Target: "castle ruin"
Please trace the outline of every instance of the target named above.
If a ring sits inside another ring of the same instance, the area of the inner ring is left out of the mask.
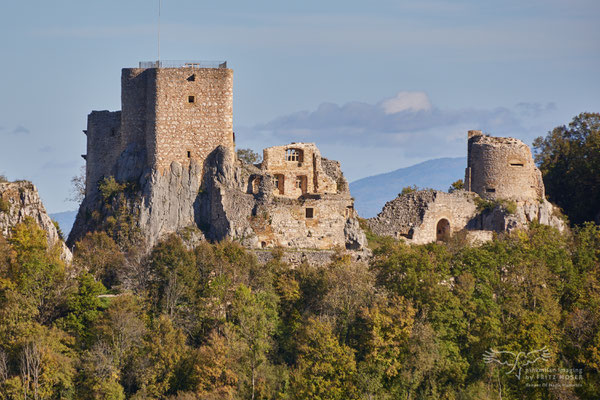
[[[401,195],[386,204],[377,216],[368,220],[367,224],[375,234],[403,239],[409,243],[422,244],[437,241],[447,241],[455,234],[462,231],[471,242],[490,240],[494,232],[503,232],[518,229],[527,229],[529,223],[533,221],[563,229],[565,225],[556,208],[545,199],[541,173],[534,163],[529,147],[518,139],[484,135],[481,131],[468,131],[468,154],[464,185],[464,189],[450,193],[434,190],[422,190]]]
[[[118,209],[124,207],[144,237],[145,247],[149,248],[163,236],[191,227],[199,228],[205,237],[212,240],[233,239],[251,248],[287,247],[297,249],[330,250],[337,248],[363,251],[367,241],[359,225],[347,184],[338,162],[323,158],[314,143],[296,143],[264,149],[262,163],[251,166],[237,159],[232,121],[233,71],[223,62],[209,64],[200,62],[162,63],[140,63],[139,68],[122,69],[121,86],[122,111],[94,111],[88,116],[86,167],[86,193],[67,243],[72,245],[87,232],[113,225]],[[121,204],[113,198],[103,198],[99,185],[109,177],[131,189],[120,195]]]

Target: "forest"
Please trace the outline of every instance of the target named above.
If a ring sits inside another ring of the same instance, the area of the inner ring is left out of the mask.
[[[243,399],[480,399],[600,399],[600,227],[592,221],[597,208],[587,205],[560,205],[578,221],[564,232],[533,223],[528,230],[496,235],[493,240],[478,246],[469,245],[460,233],[447,242],[408,246],[399,241],[367,234],[374,254],[368,263],[354,261],[340,249],[327,266],[286,265],[281,248],[273,251],[271,261],[260,264],[254,253],[233,242],[189,244],[185,234],[169,236],[144,255],[128,235],[120,236],[118,230],[91,232],[75,245],[72,265],[61,262],[58,248],[48,248],[45,232],[30,219],[14,227],[8,238],[0,237],[0,399],[170,399],[174,400]],[[537,141],[538,160],[546,177],[561,158],[548,156],[566,146],[559,139],[580,125],[552,132]],[[590,202],[589,196],[598,194],[593,178],[587,197],[572,196],[571,201]],[[594,143],[598,143],[598,114],[591,114],[596,123]],[[550,186],[548,195],[565,201]]]

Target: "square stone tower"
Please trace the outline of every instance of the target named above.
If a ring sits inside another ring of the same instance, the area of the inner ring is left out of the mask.
[[[140,68],[126,68],[122,70],[122,145],[122,149],[133,142],[145,146],[147,157],[147,165],[162,171],[176,161],[184,166],[194,160],[202,165],[207,156],[218,146],[222,145],[233,151],[234,143],[232,120],[233,96],[233,71],[227,68],[224,62],[208,68],[205,64],[192,62],[179,64],[175,63],[165,66],[163,61],[160,68],[156,68],[155,63],[140,63]]]
[[[183,167],[189,166],[194,161],[201,167],[210,153],[220,145],[234,152],[233,113],[233,71],[227,68],[226,62],[161,62],[140,62],[139,68],[123,68],[121,76],[121,112],[93,111],[88,117],[87,137],[86,172],[86,195],[93,195],[97,190],[98,181],[107,176],[114,176],[119,180],[136,180],[146,168],[162,174],[175,161]]]

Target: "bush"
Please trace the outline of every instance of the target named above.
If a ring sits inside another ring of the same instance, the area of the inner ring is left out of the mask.
[[[123,192],[126,188],[126,184],[118,183],[113,176],[109,176],[104,178],[99,184],[99,190],[101,194],[104,201],[106,202],[113,198],[118,194]]]
[[[9,181],[8,180],[7,177],[3,174],[0,174],[0,183],[4,183]]]
[[[10,203],[2,198],[1,196],[0,199],[0,212],[8,213],[10,210]]]
[[[60,239],[64,241],[64,235],[62,231],[58,222],[52,219],[52,222],[54,226],[55,227],[57,232]]]
[[[452,193],[459,190],[464,190],[464,183],[462,179],[460,179],[452,183],[448,190],[449,193]]]
[[[399,196],[405,195],[408,194],[415,192],[419,190],[418,186],[414,185],[410,186],[408,186],[403,188],[399,194]]]
[[[517,212],[517,204],[513,201],[505,199],[487,200],[479,197],[475,197],[475,202],[478,212],[490,212],[496,208],[501,208],[507,213],[511,215]]]

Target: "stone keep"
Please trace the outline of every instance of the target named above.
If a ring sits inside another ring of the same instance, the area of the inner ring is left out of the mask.
[[[544,187],[541,173],[534,163],[529,147],[520,140],[507,137],[495,137],[484,135],[479,131],[468,131],[468,154],[465,178],[465,189],[476,193],[487,200],[505,199],[518,201],[535,200],[542,200],[544,196]]]
[[[195,160],[201,167],[212,150],[221,145],[233,153],[234,149],[234,137],[232,124],[233,72],[222,65],[218,68],[197,68],[193,66],[185,66],[177,68],[126,68],[122,70],[121,83],[122,110],[117,112],[95,111],[88,116],[87,147],[86,196],[97,190],[97,182],[105,176],[118,175],[123,180],[136,180],[146,167],[164,173],[174,161],[185,167]],[[116,170],[119,163],[122,168]],[[123,157],[124,151],[129,156]]]

